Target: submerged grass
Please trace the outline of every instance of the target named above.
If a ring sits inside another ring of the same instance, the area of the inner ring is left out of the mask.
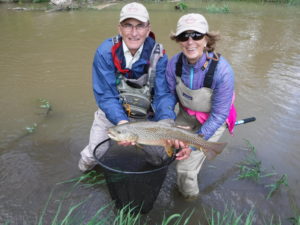
[[[189,221],[194,212],[194,210],[187,216],[185,216],[186,212],[186,211],[181,214],[175,213],[177,214],[173,214],[167,217],[164,217],[162,222],[161,225],[185,225],[189,224]]]
[[[300,225],[300,214],[299,216],[290,218],[288,219],[289,221],[292,225]]]
[[[245,140],[246,142],[247,147],[249,151],[249,153],[244,161],[241,162],[238,166],[240,170],[240,172],[237,179],[249,179],[257,181],[259,181],[261,178],[275,175],[277,174],[273,172],[271,173],[265,173],[265,172],[261,165],[262,165],[262,162],[261,161],[257,159],[256,150],[254,146],[247,140]]]
[[[50,100],[40,98],[39,101],[40,104],[39,107],[46,110],[45,112],[47,116],[52,110],[52,106],[49,101]]]
[[[25,129],[26,130],[28,134],[34,133],[36,131],[37,127],[37,123],[32,123],[34,124],[30,126],[26,126]]]
[[[55,188],[60,185],[65,184],[73,184],[71,187],[70,191],[66,192],[60,200],[55,200],[58,204],[56,212],[51,222],[51,225],[64,225],[68,224],[73,225],[74,223],[73,216],[73,212],[90,199],[88,198],[87,198],[74,205],[69,208],[67,213],[65,216],[61,215],[65,200],[69,198],[74,190],[79,186],[90,187],[101,184],[105,183],[104,177],[103,174],[100,174],[93,170],[91,171],[76,178],[75,178],[65,181],[57,183],[55,187],[51,191],[45,206],[39,218],[38,225],[43,225],[44,223],[44,218],[45,216],[51,200],[56,189]],[[94,217],[95,217],[103,211],[107,206],[100,208],[96,213]],[[58,220],[62,217],[61,221]],[[92,218],[93,221],[96,218]]]
[[[288,187],[288,181],[287,176],[286,174],[282,175],[277,179],[275,178],[279,176],[276,172],[267,173],[262,167],[262,163],[261,161],[257,159],[256,150],[254,146],[247,140],[245,140],[249,153],[244,161],[241,162],[238,166],[240,170],[240,172],[237,178],[238,179],[246,179],[253,180],[257,182],[259,182],[262,178],[271,177],[272,177],[276,179],[275,182],[273,183],[267,184],[263,187],[270,189],[266,197],[266,199],[270,199],[276,191],[277,192],[283,185],[287,187]]]
[[[266,188],[270,188],[270,190],[267,196],[267,199],[269,199],[275,192],[279,190],[282,185],[286,186],[287,188],[288,186],[287,175],[286,174],[282,175],[279,179],[275,181],[276,182],[271,184],[265,185]]]
[[[205,212],[206,219],[209,225],[241,225],[239,224],[247,225],[251,225],[253,224],[254,212],[255,211],[251,210],[246,214],[243,213],[238,215],[234,209],[229,209],[226,207],[224,211],[225,212],[221,212],[214,210],[216,209],[211,209],[210,215],[209,215]]]
[[[64,194],[64,196],[59,200],[55,200],[58,204],[56,211],[52,218],[50,224],[48,221],[47,224],[56,225],[118,225],[154,225],[153,222],[149,222],[149,218],[144,216],[141,214],[136,212],[135,208],[131,208],[129,204],[118,210],[114,210],[114,202],[111,202],[101,207],[88,219],[85,214],[78,216],[82,210],[91,198],[90,196],[73,204],[64,211],[63,208],[65,208],[64,204],[66,199],[70,199],[71,193],[77,188],[88,188],[105,183],[103,175],[94,171],[92,171],[79,177],[62,182],[56,184],[58,185],[67,184],[72,184],[70,191]],[[239,213],[233,208],[229,208],[225,206],[223,211],[218,211],[213,208],[207,210],[203,209],[204,215],[204,224],[209,225],[253,225],[257,224],[255,220],[255,210],[253,209]],[[195,224],[195,221],[191,221],[191,216],[195,213],[195,209],[188,213],[186,212],[173,214],[163,217],[162,221],[154,224],[156,225],[184,225]],[[45,218],[50,201],[53,197],[55,189],[53,189],[43,210],[37,225],[41,225],[46,224],[44,217]],[[282,176],[272,187],[273,192],[276,191],[281,184],[285,184],[286,180],[286,176]],[[272,215],[267,221],[264,221],[263,225],[281,225],[280,217],[276,223]],[[288,219],[291,225],[300,225],[300,216],[298,215]],[[199,220],[199,225],[201,225]]]
[[[81,224],[90,225],[153,225],[153,222],[147,222],[147,218],[143,218],[143,215],[134,212],[134,208],[130,208],[129,205],[125,206],[114,214],[111,210],[109,214],[105,211],[109,207],[113,205],[111,204],[106,205],[97,210],[95,214],[92,218],[87,221],[79,220],[74,214],[75,210],[79,208],[85,202],[80,202],[70,208],[65,217],[60,220],[55,217],[50,224],[53,225],[77,225]],[[252,208],[249,212],[237,213],[235,209],[231,208],[227,208],[222,212],[216,210],[211,208],[209,212],[204,210],[205,218],[204,225],[254,225],[258,223],[255,219],[255,212]],[[195,221],[190,221],[191,217],[194,212],[194,210],[189,214],[185,216],[185,212],[181,214],[178,213],[172,214],[168,216],[164,216],[163,221],[155,223],[155,225],[189,225],[195,224]],[[275,221],[272,215],[270,219],[264,220],[263,225],[281,225],[282,223],[279,217],[277,221]],[[300,225],[300,216],[295,217],[287,219],[291,225]],[[204,224],[199,221],[199,225]],[[39,223],[41,225],[44,223]]]

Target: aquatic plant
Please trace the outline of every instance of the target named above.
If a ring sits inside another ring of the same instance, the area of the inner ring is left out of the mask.
[[[140,218],[141,220],[141,214],[137,213],[134,213],[135,208],[130,208],[130,205],[127,205],[122,208],[123,209],[118,210],[118,212],[116,216],[115,217],[113,225],[114,224],[131,225],[137,225],[141,224]]]
[[[180,2],[175,5],[175,9],[178,10],[183,11],[188,9],[188,8],[187,4],[183,2]]]
[[[300,225],[300,214],[299,216],[288,218],[288,221],[293,225]]]
[[[281,176],[275,183],[271,184],[265,185],[266,188],[270,188],[270,190],[267,196],[267,200],[268,199],[274,194],[274,192],[278,191],[281,186],[284,185],[287,187],[288,187],[287,175],[285,174]]]
[[[30,134],[36,131],[37,125],[37,123],[34,123],[34,124],[30,126],[26,126],[25,129],[29,134]]]
[[[264,169],[263,170],[261,166],[262,162],[257,159],[255,147],[247,140],[245,140],[248,148],[250,152],[249,153],[244,161],[241,162],[238,166],[240,170],[240,172],[237,179],[251,179],[257,181],[258,181],[262,178],[273,176],[274,177],[279,175],[276,172],[266,173]],[[288,188],[287,175],[285,174],[275,181],[275,183],[267,184],[263,187],[270,189],[267,195],[266,199],[269,199],[275,192],[279,190],[282,185],[284,185]]]
[[[75,188],[87,187],[88,188],[105,183],[103,174],[93,170],[76,178],[71,179],[56,184],[56,185],[71,184],[71,190],[66,193],[61,199],[53,199],[55,205],[59,204],[55,213],[50,222],[48,220],[47,224],[55,225],[75,225],[79,224],[94,225],[104,225],[108,224],[119,225],[152,225],[153,221],[149,222],[148,218],[142,217],[141,213],[136,213],[135,208],[131,208],[130,205],[126,205],[122,208],[118,210],[114,210],[114,203],[113,201],[106,204],[97,209],[95,213],[91,215],[91,218],[86,218],[84,210],[89,203],[88,201],[92,199],[92,195],[84,199],[74,203],[74,199],[78,199],[71,196],[72,192],[76,191]],[[204,224],[211,225],[252,225],[256,224],[255,218],[256,214],[254,209],[246,210],[241,213],[239,213],[233,208],[226,205],[224,211],[218,211],[214,208],[210,208],[207,210],[203,209],[204,213]],[[195,224],[190,219],[194,212],[195,209],[189,214],[185,211],[181,213],[176,213],[163,217],[162,221],[154,224],[159,225],[182,225]],[[39,219],[38,225],[46,224],[44,220],[50,201],[54,195],[55,188],[53,188],[47,202]],[[266,218],[263,224],[268,225],[281,225],[280,217],[275,223],[273,216]],[[300,225],[300,216],[289,218],[290,225]],[[67,200],[72,200],[70,206],[66,207]],[[284,183],[285,179],[283,176],[279,183]],[[48,214],[46,218],[50,218]]]
[[[43,99],[41,98],[39,99],[38,99],[40,104],[39,107],[43,109],[46,109],[46,114],[47,116],[50,112],[51,110],[52,112],[52,106],[48,100],[47,99]]]
[[[221,7],[218,7],[214,4],[210,5],[206,7],[207,12],[212,13],[229,13],[230,11],[228,5],[225,5]]]
[[[246,143],[249,150],[249,154],[247,155],[246,159],[239,164],[238,165],[240,172],[237,179],[252,179],[256,181],[257,181],[262,177],[266,175],[263,175],[263,170],[261,167],[262,162],[258,160],[256,154],[256,150],[254,146],[247,140],[246,139]]]
[[[75,185],[82,185],[86,187],[91,187],[97,185],[103,184],[106,182],[104,177],[103,173],[98,173],[97,171],[93,170],[92,170],[87,173],[85,173],[80,176],[63,182],[57,183],[57,185],[62,184],[71,183],[75,182]]]
[[[189,221],[191,216],[193,215],[194,211],[193,209],[186,218],[185,213],[186,215],[187,211],[185,211],[181,214],[178,213],[170,215],[171,216],[165,217],[165,215],[162,221],[161,225],[182,225],[180,224],[184,225],[188,224]],[[185,221],[182,221],[183,220]]]
[[[255,211],[251,210],[246,214],[244,215],[243,213],[239,215],[238,215],[234,209],[230,209],[226,206],[224,210],[224,212],[220,212],[212,208],[210,212],[210,216],[206,211],[204,211],[206,219],[209,225],[237,225],[241,224],[246,225],[252,225],[254,216],[254,212]],[[244,219],[242,218],[245,217]]]
[[[52,109],[52,107],[50,103],[47,99],[40,99],[42,98],[38,99],[39,103],[39,108],[46,109],[46,114],[47,116]],[[26,130],[28,134],[34,133],[35,132],[38,125],[39,124],[35,123],[34,124],[30,126],[26,126],[25,129]]]

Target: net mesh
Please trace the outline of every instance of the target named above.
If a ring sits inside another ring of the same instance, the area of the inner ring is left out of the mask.
[[[128,205],[134,212],[147,213],[153,208],[153,205],[158,195],[166,175],[171,159],[169,159],[159,166],[154,166],[147,162],[144,152],[135,147],[128,147],[112,146],[104,155],[104,156],[97,160],[100,165],[103,169],[108,188],[112,199],[115,201],[116,208],[120,209]]]

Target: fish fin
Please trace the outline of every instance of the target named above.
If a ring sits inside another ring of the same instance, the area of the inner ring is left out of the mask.
[[[206,154],[205,153],[207,159],[210,160],[214,159],[217,155],[215,152],[211,151],[207,151]]]
[[[217,154],[217,153],[211,150],[203,149],[205,148],[200,147],[200,149],[199,147],[200,151],[202,151],[208,160],[211,160],[215,158]]]
[[[208,160],[212,160],[213,159],[219,154],[223,151],[227,144],[228,143],[220,143],[214,142],[214,148],[212,149],[205,149],[201,147],[196,145],[196,147],[198,147],[206,156]]]
[[[207,149],[203,148],[202,146],[196,145],[194,146],[206,152],[211,151],[218,155],[218,154],[222,153],[222,152],[226,146],[227,144],[226,142],[222,143],[224,142],[209,142],[210,147]]]
[[[166,152],[169,157],[172,157],[173,153],[173,149],[171,145],[167,145],[167,143],[164,147]]]
[[[223,151],[227,144],[228,143],[215,143],[216,145],[215,144],[216,148],[215,146],[214,151],[216,154],[219,154]]]
[[[157,122],[164,125],[164,126],[173,127],[175,126],[175,121],[171,119],[164,119]]]

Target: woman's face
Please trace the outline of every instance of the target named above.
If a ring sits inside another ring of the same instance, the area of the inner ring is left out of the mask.
[[[203,53],[204,48],[206,47],[207,41],[204,35],[194,31],[187,31],[179,35],[177,40],[179,43],[181,47],[182,51],[187,58],[189,63],[192,64],[196,63],[201,57]],[[184,38],[180,38],[180,36],[182,37],[186,37]],[[184,40],[187,39],[186,41]],[[201,40],[196,40],[199,39]],[[188,36],[188,40],[187,38]]]

